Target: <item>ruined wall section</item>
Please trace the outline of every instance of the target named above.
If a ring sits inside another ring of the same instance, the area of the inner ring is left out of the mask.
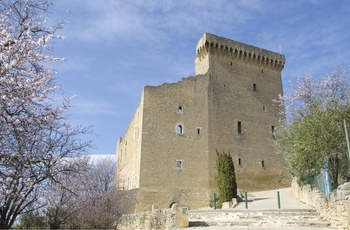
[[[120,189],[124,190],[128,190],[132,189],[139,188],[140,172],[141,153],[142,133],[143,113],[143,109],[144,97],[142,93],[140,104],[137,109],[132,119],[124,136],[119,138],[117,142],[117,156],[116,179],[116,184],[118,184]]]
[[[290,177],[283,165],[283,157],[276,154],[275,145],[275,133],[279,124],[279,120],[284,118],[279,115],[279,107],[273,102],[282,92],[281,70],[284,64],[284,56],[279,54],[241,43],[209,34],[205,34],[197,45],[196,73],[208,68],[210,79],[210,86],[208,91],[209,103],[209,130],[210,156],[209,163],[211,183],[211,187],[215,187],[215,168],[216,150],[230,151],[233,156],[236,168],[236,174],[239,188],[247,191],[279,188],[290,185]],[[265,181],[258,184],[257,181]]]
[[[144,89],[144,105],[143,136],[142,149],[140,186],[137,210],[150,210],[150,204],[155,204],[162,208],[169,207],[174,202],[189,205],[192,207],[199,207],[207,204],[209,198],[208,185],[208,107],[207,91],[209,79],[207,75],[200,75],[202,76],[184,78],[180,82],[169,84],[163,84],[157,87],[147,86]]]

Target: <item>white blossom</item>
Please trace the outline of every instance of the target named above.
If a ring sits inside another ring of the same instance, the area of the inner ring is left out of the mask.
[[[0,218],[0,228],[10,228],[18,215],[25,210],[30,203],[34,209],[39,201],[38,193],[48,181],[55,180],[58,173],[68,170],[65,165],[59,164],[59,159],[72,157],[85,151],[90,144],[79,140],[78,135],[87,133],[88,129],[77,127],[68,127],[65,123],[67,119],[64,114],[67,108],[66,102],[60,106],[52,106],[56,95],[60,92],[53,76],[54,70],[48,66],[50,62],[64,59],[51,56],[52,41],[64,38],[54,34],[62,25],[47,25],[46,20],[41,14],[47,13],[51,0],[36,1],[28,0],[1,0],[0,5],[0,148],[0,216],[6,219]],[[17,202],[18,198],[25,199],[25,202]]]

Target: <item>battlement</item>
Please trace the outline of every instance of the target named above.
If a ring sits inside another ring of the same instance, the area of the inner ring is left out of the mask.
[[[196,47],[197,58],[201,60],[209,53],[227,57],[228,59],[240,61],[276,70],[276,71],[280,71],[283,69],[285,62],[285,56],[282,54],[280,54],[253,46],[232,40],[222,37],[217,36],[209,33],[205,33],[201,38],[198,43]]]

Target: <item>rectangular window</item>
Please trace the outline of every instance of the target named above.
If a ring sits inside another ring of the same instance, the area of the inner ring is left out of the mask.
[[[239,121],[237,123],[237,130],[238,134],[242,134],[242,123],[243,122]]]
[[[125,178],[121,178],[122,182],[122,190],[125,190],[126,189],[125,182]]]
[[[273,140],[274,139],[276,138],[275,133],[275,126],[271,126],[272,136]]]
[[[197,128],[197,135],[200,135],[201,133],[201,128]]]
[[[182,160],[177,160],[176,163],[176,169],[178,170],[182,169]]]

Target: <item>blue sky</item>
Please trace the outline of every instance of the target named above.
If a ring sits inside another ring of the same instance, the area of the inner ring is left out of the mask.
[[[66,61],[53,65],[57,72],[58,81],[67,96],[77,95],[69,112],[72,124],[93,125],[94,135],[89,137],[96,147],[91,150],[91,154],[114,154],[118,137],[123,136],[139,103],[142,90],[145,85],[159,85],[165,82],[177,82],[183,77],[194,76],[195,47],[202,35],[207,32],[276,52],[282,52],[286,57],[286,65],[282,72],[283,84],[286,89],[301,75],[308,73],[318,76],[325,74],[331,68],[337,65],[349,66],[350,58],[350,2],[345,0],[300,0],[286,1],[264,0],[104,0],[56,0],[50,17],[60,19],[65,18],[69,21],[59,34],[67,37],[55,44],[55,56],[64,57]]]

